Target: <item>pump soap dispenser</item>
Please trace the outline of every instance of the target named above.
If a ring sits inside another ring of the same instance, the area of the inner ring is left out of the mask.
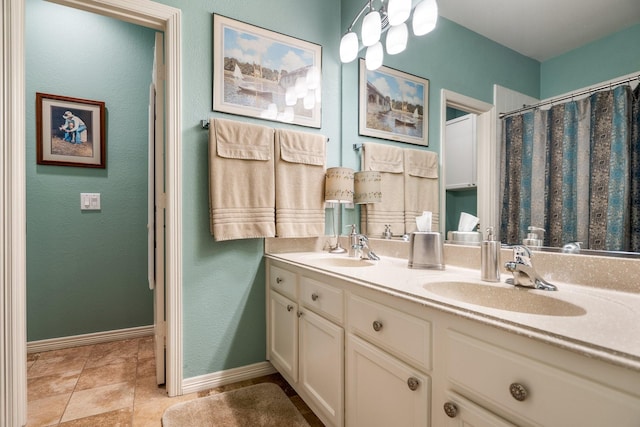
[[[487,235],[487,240],[484,240],[481,245],[481,280],[491,282],[496,282],[500,281],[500,251],[501,243],[495,239],[493,227],[490,227],[486,229]]]

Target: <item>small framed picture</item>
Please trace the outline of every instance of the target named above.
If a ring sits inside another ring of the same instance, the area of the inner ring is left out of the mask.
[[[213,13],[213,109],[217,111],[316,128],[321,128],[322,72],[322,47],[316,44],[248,24]]]
[[[365,59],[360,59],[359,68],[359,134],[373,137],[425,146],[428,146],[428,102],[429,80],[383,66],[373,71],[366,70]]]
[[[105,111],[105,102],[41,93],[36,93],[36,122],[37,164],[50,165],[101,168],[106,168]]]

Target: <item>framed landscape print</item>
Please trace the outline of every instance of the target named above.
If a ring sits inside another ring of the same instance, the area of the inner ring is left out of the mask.
[[[428,146],[428,102],[429,80],[383,66],[373,71],[366,70],[365,59],[360,59],[359,68],[359,134],[395,141]]]
[[[105,168],[106,164],[105,115],[105,102],[40,93],[36,93],[36,140],[37,164],[99,168]]]
[[[321,128],[321,83],[322,69],[321,64],[322,46],[264,29],[219,15],[213,13],[213,110],[233,114],[291,123],[304,126]]]

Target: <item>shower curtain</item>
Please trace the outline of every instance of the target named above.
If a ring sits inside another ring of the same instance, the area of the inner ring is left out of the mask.
[[[546,229],[544,245],[558,247],[570,242],[582,242],[584,248],[603,250],[640,251],[640,120],[639,85],[633,92],[628,84],[608,90],[597,92],[586,98],[556,105],[547,110],[533,110],[503,119],[501,172],[504,179],[502,187],[501,238],[505,244],[519,244],[525,238],[529,225]]]

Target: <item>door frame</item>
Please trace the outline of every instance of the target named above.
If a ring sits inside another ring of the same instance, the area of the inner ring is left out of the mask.
[[[2,20],[0,24],[0,48],[2,52],[0,98],[0,211],[4,212],[0,219],[0,353],[0,425],[26,425],[26,202],[25,149],[25,71],[24,56],[25,24],[24,0],[2,0]],[[182,205],[181,100],[181,10],[148,0],[50,0],[58,4],[114,18],[164,32],[165,39],[166,91],[166,213],[167,371],[166,385],[169,396],[182,395],[182,363],[183,356],[182,333]]]

